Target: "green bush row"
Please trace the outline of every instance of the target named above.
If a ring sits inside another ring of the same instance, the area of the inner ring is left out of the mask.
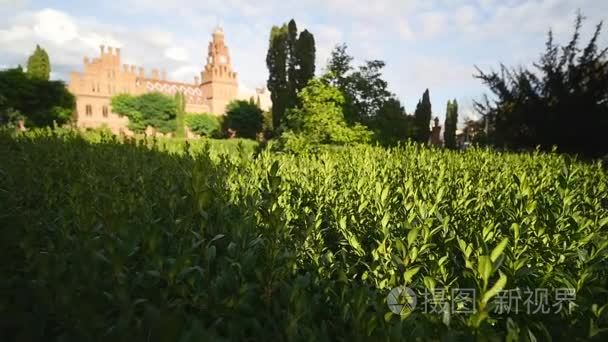
[[[0,135],[0,258],[5,261],[1,269],[0,340],[46,340],[189,341],[208,340],[397,340],[544,340],[571,337],[600,340],[606,336],[608,221],[608,176],[599,164],[586,164],[554,154],[503,154],[475,148],[463,153],[406,145],[391,150],[367,146],[317,150],[314,154],[281,154],[213,153],[208,144],[195,150],[185,143],[179,153],[166,153],[160,144],[103,136],[94,144],[73,133],[39,131],[17,136]],[[573,289],[576,297],[560,313],[497,312],[496,300],[504,290],[525,289]],[[474,289],[475,313],[458,313],[458,298],[448,295],[437,312],[425,312],[420,296],[416,308],[395,314],[387,306],[387,295],[396,287],[407,286],[418,295],[440,289]]]

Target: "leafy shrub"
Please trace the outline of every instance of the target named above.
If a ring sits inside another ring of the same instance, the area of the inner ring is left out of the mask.
[[[111,101],[112,111],[129,118],[129,129],[137,133],[143,133],[149,125],[163,133],[175,132],[176,127],[177,104],[173,98],[157,92],[153,92],[137,96],[126,94],[120,94],[113,97]]]
[[[189,147],[180,153],[163,153],[162,138],[118,144],[114,135],[92,144],[69,131],[38,130],[14,136],[0,135],[0,259],[7,260],[0,269],[1,286],[0,309],[0,340],[289,340],[326,341],[335,339],[381,341],[426,340],[560,340],[566,337],[583,340],[605,340],[608,314],[608,175],[599,164],[585,164],[554,154],[506,154],[472,148],[462,153],[409,145],[388,149],[366,146],[327,148],[301,155],[261,153],[256,158],[240,153],[213,156],[204,142],[196,152]],[[519,312],[497,311],[502,292],[539,288],[549,289],[551,314],[527,311],[522,299]],[[426,311],[420,296],[416,309],[397,315],[388,310],[386,299],[392,288],[405,285],[419,295],[447,293],[446,297],[433,297],[436,311]],[[554,290],[571,287],[576,295],[556,315]],[[457,288],[473,289],[477,296],[465,303],[450,294]],[[461,303],[475,304],[475,312],[458,312]]]
[[[371,142],[372,133],[360,124],[349,125],[345,119],[343,108],[345,102],[344,97],[338,88],[326,84],[317,79],[313,79],[298,95],[301,107],[288,111],[286,121],[286,131],[282,138],[285,146],[288,150],[299,151],[311,146],[322,144],[335,144],[339,145]]]
[[[220,135],[221,123],[221,118],[217,116],[210,114],[202,113],[204,114],[190,114],[186,116],[186,124],[190,129],[193,132],[199,135],[209,137],[217,137]]]

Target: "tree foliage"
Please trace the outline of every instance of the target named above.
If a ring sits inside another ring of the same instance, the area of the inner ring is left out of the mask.
[[[63,82],[59,81],[50,81],[39,78],[30,78],[20,67],[18,68],[0,71],[0,123],[8,123],[18,117],[25,117],[27,126],[50,126],[54,123],[60,125],[67,122],[72,118],[75,106],[75,100],[73,95],[68,91]]]
[[[382,70],[386,64],[382,61],[378,60],[367,61],[356,68],[352,65],[353,57],[349,55],[345,44],[340,44],[335,47],[331,54],[327,67],[327,73],[322,77],[325,82],[341,90],[345,98],[344,111],[346,119],[351,123],[358,122],[375,131],[376,140],[384,144],[392,145],[400,141],[405,141],[413,135],[412,118],[406,114],[396,96],[388,90],[388,83],[382,78]]]
[[[444,127],[444,147],[452,149],[456,148],[456,132],[458,117],[458,104],[455,99],[452,101],[448,100],[446,111],[446,115]]]
[[[380,108],[374,121],[372,127],[375,133],[375,137],[377,141],[386,146],[392,146],[397,144],[398,142],[407,140],[413,136],[413,117],[408,115],[398,99],[392,97],[383,103],[382,107]]]
[[[219,137],[221,133],[221,129],[222,121],[220,117],[211,114],[204,113],[200,114],[190,114],[185,117],[185,122],[189,129],[193,132],[199,135],[209,137]]]
[[[280,27],[274,25],[271,31],[269,47],[266,60],[269,73],[267,86],[271,94],[272,105],[273,127],[276,129],[280,127],[286,110],[296,107],[298,103],[298,93],[314,75],[315,67],[315,44],[314,37],[309,31],[305,30],[298,35],[298,28],[293,18],[288,24],[284,24]]]
[[[271,94],[273,127],[279,128],[282,118],[287,107],[288,86],[287,75],[287,30],[285,25],[281,26],[273,26],[270,35],[269,48],[267,54],[266,61],[269,73],[269,77],[267,83],[267,87]]]
[[[495,71],[485,72],[478,69],[477,76],[493,95],[492,102],[486,96],[485,101],[476,103],[476,108],[487,121],[489,141],[498,146],[515,149],[530,149],[538,146],[542,149],[548,150],[555,146],[562,152],[577,153],[588,156],[598,156],[608,152],[608,140],[605,135],[608,130],[608,48],[598,46],[602,23],[598,24],[591,38],[583,48],[579,47],[580,35],[583,18],[579,13],[576,19],[573,36],[566,46],[555,44],[551,30],[549,32],[544,53],[532,67],[509,68],[501,64],[499,73]]]
[[[316,56],[315,41],[313,34],[306,29],[299,34],[295,49],[295,56],[297,67],[295,80],[294,80],[296,92],[298,92],[305,87],[314,76],[315,72],[315,60]]]
[[[287,122],[289,130],[284,134],[286,149],[299,150],[305,146],[321,144],[334,144],[339,145],[369,142],[372,134],[363,126],[357,123],[352,125],[348,123],[344,116],[343,106],[345,101],[342,93],[338,88],[325,83],[318,79],[314,79],[298,94],[301,107],[293,109],[288,113]]]
[[[28,58],[27,63],[27,72],[28,76],[34,79],[45,80],[49,80],[51,69],[49,57],[46,51],[36,44],[36,48],[32,55]]]
[[[167,133],[175,131],[176,127],[177,105],[173,98],[157,92],[153,92],[137,96],[126,94],[120,94],[113,97],[111,101],[112,111],[118,114],[129,118],[129,129],[135,132],[140,133],[144,132],[148,126],[152,127],[163,133]]]
[[[224,131],[230,129],[236,131],[236,136],[245,138],[255,139],[258,132],[261,132],[263,123],[263,111],[254,103],[243,100],[234,100],[228,104],[226,115],[223,121],[223,127]]]
[[[421,143],[427,143],[430,137],[430,121],[432,116],[432,112],[429,91],[430,90],[426,89],[421,100],[418,103],[414,115],[415,136],[415,140]]]

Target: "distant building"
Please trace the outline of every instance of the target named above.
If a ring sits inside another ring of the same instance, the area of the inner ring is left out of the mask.
[[[166,79],[166,72],[153,69],[150,76],[145,75],[143,68],[132,65],[121,64],[120,49],[100,47],[100,57],[91,59],[84,57],[84,72],[71,72],[68,89],[76,96],[76,110],[75,115],[77,126],[83,128],[95,128],[105,126],[116,132],[127,132],[128,119],[112,112],[110,103],[113,96],[123,93],[138,95],[150,92],[159,92],[172,96],[178,92],[183,92],[186,99],[186,113],[210,113],[216,115],[223,115],[227,104],[234,99],[247,99],[254,98],[264,110],[269,108],[269,95],[265,88],[259,88],[254,92],[239,91],[237,73],[233,70],[228,48],[225,43],[223,28],[217,27],[212,34],[212,39],[209,43],[206,64],[199,77],[194,77],[193,83],[172,82]]]

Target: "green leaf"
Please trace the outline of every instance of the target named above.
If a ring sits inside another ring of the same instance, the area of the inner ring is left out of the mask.
[[[503,252],[508,243],[508,238],[504,238],[492,251],[490,257],[492,262],[495,262],[498,258]]]
[[[421,267],[422,266],[416,266],[418,267],[411,268],[406,271],[403,276],[404,277],[404,281],[406,284],[410,282],[413,277],[418,273]]]
[[[484,285],[487,285],[487,283],[492,273],[493,269],[493,265],[490,257],[486,255],[480,255],[478,261],[478,271],[479,275],[484,282]]]
[[[500,277],[497,282],[493,285],[491,289],[485,292],[482,299],[482,303],[487,304],[490,299],[492,298],[502,290],[505,286],[507,282],[507,276],[501,273],[500,272]]]
[[[410,246],[411,247],[416,239],[420,230],[419,228],[413,228],[408,232],[407,237],[408,246]]]

